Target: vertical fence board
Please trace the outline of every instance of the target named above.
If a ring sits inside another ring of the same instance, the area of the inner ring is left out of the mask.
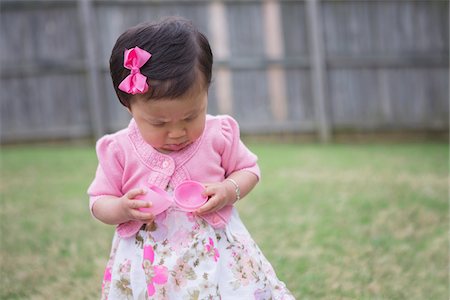
[[[288,57],[305,56],[309,54],[307,33],[306,26],[306,10],[304,1],[294,2],[288,1],[290,2],[282,2],[281,5],[283,27],[284,43],[285,55]]]
[[[215,61],[223,62],[230,60],[230,52],[228,32],[228,25],[226,13],[226,8],[223,2],[214,1],[209,4],[209,38]],[[208,112],[212,114],[231,114],[233,110],[231,93],[232,87],[231,78],[232,74],[228,66],[220,65],[216,66],[213,70],[213,74],[212,83],[210,89],[210,96],[208,100]]]
[[[312,98],[311,87],[311,76],[309,71],[293,69],[294,70],[289,69],[286,74],[287,82],[287,93],[289,112],[289,120],[298,122],[302,123],[306,123],[310,124],[314,122],[314,106]],[[301,131],[301,128],[297,129]]]
[[[313,93],[312,93],[315,105],[315,116],[317,124],[317,128],[319,135],[320,142],[328,142],[330,138],[330,132],[328,116],[327,97],[327,92],[325,56],[322,27],[322,17],[320,4],[319,0],[307,0],[307,16],[309,32],[309,39],[310,53],[312,64],[312,68],[311,73],[312,77]]]
[[[233,98],[236,104],[233,106],[236,107],[233,115],[240,120],[241,127],[253,127],[258,123],[264,126],[272,123],[270,104],[267,91],[265,87],[267,87],[266,75],[264,71],[256,70],[249,71],[243,70],[234,70],[232,79],[233,85]]]
[[[78,5],[81,21],[83,41],[85,53],[85,61],[87,73],[88,85],[88,93],[90,96],[90,107],[92,130],[95,138],[100,138],[105,132],[102,95],[100,89],[99,61],[98,59],[97,48],[95,44],[95,39],[97,35],[97,28],[93,18],[92,12],[93,8],[91,0],[78,0]]]
[[[302,66],[297,65],[286,68],[286,86],[288,114],[288,118],[289,122],[295,124],[292,130],[303,131],[310,131],[314,122],[314,104],[312,95],[310,65]],[[285,58],[294,60],[299,58],[309,60],[309,46],[307,30],[306,13],[306,6],[304,1],[293,2],[289,1],[281,3],[284,42]]]
[[[247,2],[237,3],[232,2],[230,3],[226,3],[228,20],[229,28],[228,26],[229,34],[229,43],[232,57],[240,58],[247,57],[253,58],[254,57],[263,58],[265,53],[264,50],[264,34],[263,30],[264,26],[261,19],[262,13],[262,9],[260,3],[245,3]]]

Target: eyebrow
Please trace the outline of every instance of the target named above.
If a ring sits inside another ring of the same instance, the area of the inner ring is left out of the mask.
[[[149,121],[154,122],[158,122],[165,123],[170,122],[170,120],[162,118],[157,117],[153,117],[151,115],[148,119]]]
[[[200,113],[201,111],[201,109],[194,109],[196,110],[192,110],[182,116],[182,119],[185,119],[191,117]],[[171,121],[171,120],[166,119],[158,117],[149,117],[148,120],[152,122],[167,123]]]
[[[190,111],[189,113],[185,114],[183,118],[188,118],[193,116],[197,114],[202,110],[199,109],[195,109],[197,110]]]
[[[184,115],[183,114],[183,118],[187,118],[197,114],[201,112],[204,108],[204,105],[202,105],[200,106],[195,108],[190,111]]]

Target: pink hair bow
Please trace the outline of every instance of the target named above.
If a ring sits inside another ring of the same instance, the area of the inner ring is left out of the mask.
[[[147,77],[140,73],[140,69],[151,57],[150,53],[136,46],[131,49],[126,49],[124,53],[124,67],[132,71],[119,85],[119,89],[129,94],[141,94],[147,92],[148,88]]]

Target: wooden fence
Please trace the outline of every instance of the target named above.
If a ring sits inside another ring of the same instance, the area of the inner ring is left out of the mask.
[[[307,132],[316,134],[321,141],[328,141],[338,131],[448,130],[449,116],[449,1],[408,1],[402,0],[380,1],[370,0],[366,1],[308,0],[303,1],[273,0],[258,1],[244,0],[189,1],[123,0],[10,1],[4,0],[0,3],[1,123],[1,142],[97,136],[125,127],[130,117],[116,99],[109,76],[107,64],[111,49],[117,37],[129,26],[169,15],[180,15],[190,19],[209,37],[215,56],[213,83],[210,90],[209,113],[229,113],[236,117],[245,133]]]

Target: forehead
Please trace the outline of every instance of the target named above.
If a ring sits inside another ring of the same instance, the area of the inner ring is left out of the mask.
[[[202,89],[196,88],[198,89],[192,89],[184,95],[173,99],[164,98],[155,100],[156,99],[146,99],[137,97],[131,104],[131,109],[133,116],[137,116],[154,119],[169,121],[183,118],[198,111],[202,110],[205,108],[207,101],[207,90],[203,88]]]

